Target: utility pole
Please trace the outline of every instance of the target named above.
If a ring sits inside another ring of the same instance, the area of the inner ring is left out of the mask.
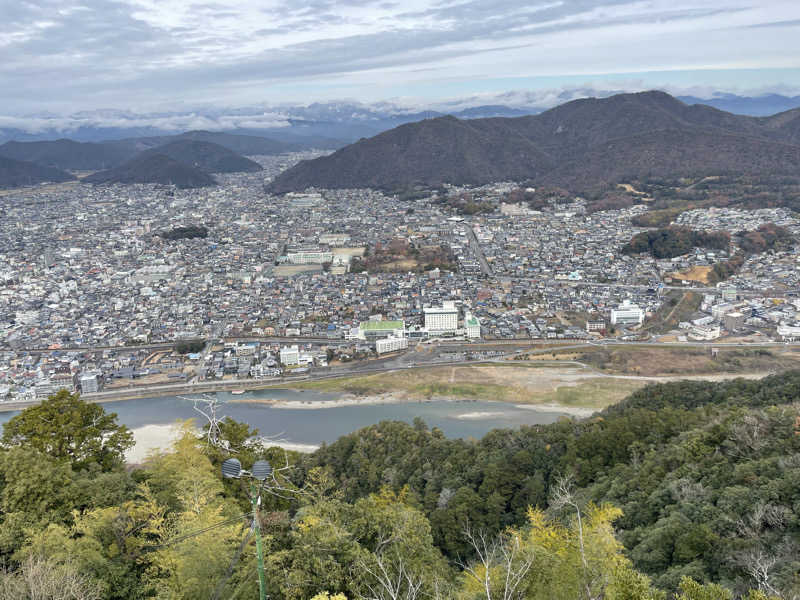
[[[242,469],[240,461],[235,458],[229,458],[223,462],[221,469],[223,477],[237,479],[244,477],[250,478],[250,499],[252,507],[253,521],[252,527],[256,535],[257,566],[259,581],[259,600],[266,600],[266,580],[263,551],[263,547],[260,528],[259,509],[261,502],[261,491],[265,485],[265,481],[269,478],[274,478],[273,469],[269,462],[264,460],[256,461],[250,471]]]
[[[251,482],[250,486],[251,490],[251,502],[253,509],[253,525],[255,530],[257,557],[257,569],[258,569],[260,600],[266,600],[266,582],[262,542],[260,527],[259,509],[261,501],[259,490],[255,483]]]

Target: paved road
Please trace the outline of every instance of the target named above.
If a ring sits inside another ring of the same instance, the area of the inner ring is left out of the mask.
[[[488,276],[493,276],[494,273],[486,258],[484,253],[471,226],[467,226],[467,236],[472,250],[479,262],[483,273]]]

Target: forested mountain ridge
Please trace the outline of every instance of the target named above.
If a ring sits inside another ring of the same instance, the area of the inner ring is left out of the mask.
[[[32,162],[43,166],[76,171],[88,171],[112,168],[124,162],[133,156],[133,152],[124,148],[119,148],[104,144],[87,142],[82,143],[67,139],[60,139],[55,141],[23,142],[10,141],[0,146],[0,156]]]
[[[59,183],[76,179],[73,175],[64,171],[50,167],[42,166],[31,162],[18,160],[0,156],[0,188],[11,188],[32,185],[47,182]]]
[[[143,152],[140,156],[145,156],[153,154],[162,154],[182,163],[210,173],[252,172],[262,170],[261,166],[257,163],[240,155],[225,147],[215,143],[200,140],[182,139]]]
[[[421,423],[384,422],[349,435],[307,457],[264,446],[246,424],[223,420],[218,434],[225,444],[214,444],[185,427],[170,453],[155,455],[135,469],[124,469],[122,455],[132,442],[130,432],[97,406],[63,392],[13,418],[4,428],[0,453],[0,557],[8,570],[0,572],[0,598],[31,598],[31,586],[48,584],[77,590],[64,598],[148,598],[253,597],[258,593],[248,482],[221,478],[220,462],[234,455],[245,467],[264,457],[278,467],[276,494],[265,493],[259,519],[264,539],[267,592],[276,600],[422,598],[552,600],[664,600],[668,597],[680,600],[787,600],[797,597],[800,562],[796,548],[800,533],[800,370],[753,381],[681,382],[649,386],[591,418],[489,433],[482,440],[450,440]]]
[[[133,138],[100,142],[78,142],[67,138],[44,141],[8,141],[0,146],[0,156],[35,163],[41,166],[74,171],[87,171],[106,170],[116,167],[146,151],[152,151],[160,147],[167,147],[175,150],[162,153],[172,156],[173,152],[185,153],[191,149],[193,142],[224,148],[234,155],[270,155],[302,150],[302,145],[278,141],[260,136],[203,131],[190,131],[176,135]],[[215,166],[218,172],[225,170],[224,164]],[[254,170],[253,163],[248,168]]]
[[[300,163],[276,177],[271,189],[277,193],[315,187],[375,187],[389,189],[404,185],[472,184],[503,180],[523,180],[558,185],[577,191],[626,178],[723,173],[770,173],[797,174],[800,170],[800,122],[793,111],[765,118],[736,115],[703,105],[688,105],[663,92],[654,91],[572,101],[537,115],[508,118],[492,118],[463,121],[448,116],[407,124],[338,150],[329,156]]]
[[[176,160],[164,154],[156,152],[143,153],[115,168],[95,173],[82,179],[83,183],[112,184],[152,183],[164,185],[174,185],[179,188],[195,188],[216,185],[216,180],[203,170]]]
[[[175,142],[188,141],[199,141],[217,144],[241,155],[272,155],[301,150],[307,147],[300,144],[281,141],[262,136],[198,130],[194,130],[175,135],[132,138],[102,142],[102,145],[126,149],[133,154]]]

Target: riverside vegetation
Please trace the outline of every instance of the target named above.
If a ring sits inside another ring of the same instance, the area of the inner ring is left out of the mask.
[[[281,495],[265,494],[260,519],[266,545],[266,572],[270,598],[291,600],[406,599],[420,598],[567,600],[708,600],[797,598],[800,591],[798,551],[800,499],[800,370],[756,381],[678,382],[648,386],[588,419],[489,432],[482,440],[452,440],[418,420],[413,424],[383,422],[348,435],[310,455],[288,454],[260,439],[246,424],[224,420],[217,445],[185,424],[170,453],[154,454],[141,465],[125,467],[124,452],[133,444],[131,433],[110,414],[63,391],[13,418],[4,428],[0,453],[0,592],[1,598],[254,598],[258,589],[253,541],[242,544],[249,528],[247,491],[239,480],[222,480],[219,464],[233,454],[246,466],[261,457],[280,467]]]

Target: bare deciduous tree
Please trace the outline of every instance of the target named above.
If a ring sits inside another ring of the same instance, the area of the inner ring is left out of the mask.
[[[101,592],[97,585],[81,574],[78,569],[69,563],[63,564],[57,564],[40,557],[31,556],[21,564],[18,569],[12,572],[6,571],[0,571],[0,598],[7,600],[100,600]]]
[[[773,585],[771,580],[774,567],[779,564],[783,557],[765,552],[761,547],[743,552],[738,555],[739,563],[742,568],[758,585],[758,589],[771,595],[780,596],[779,592]]]
[[[578,531],[579,548],[583,571],[585,592],[587,600],[594,600],[591,590],[588,561],[586,554],[583,530],[582,511],[575,497],[572,479],[568,474],[557,479],[551,491],[550,506],[555,510],[560,510],[566,507],[574,509],[577,521]]]
[[[533,554],[521,546],[518,533],[511,533],[497,537],[489,538],[484,531],[472,529],[468,524],[464,530],[464,536],[476,552],[477,562],[472,564],[461,564],[462,568],[467,575],[480,585],[484,592],[487,600],[521,600],[524,596],[523,582],[533,564]],[[492,571],[499,571],[501,579],[496,582],[492,581]]]
[[[366,584],[369,591],[369,595],[361,595],[362,600],[416,600],[421,597],[421,593],[423,586],[423,580],[420,576],[408,569],[402,557],[398,556],[387,557],[384,553],[379,553],[374,556],[374,566],[360,559],[356,568],[370,576],[370,580]]]
[[[764,532],[784,529],[787,520],[791,515],[791,510],[783,506],[758,502],[747,516],[736,521],[736,528],[740,536],[752,542],[752,547],[735,553],[732,557],[732,562],[741,568],[757,585],[760,591],[783,598],[774,581],[774,569],[796,554],[795,545],[785,539],[783,543],[775,543]]]

